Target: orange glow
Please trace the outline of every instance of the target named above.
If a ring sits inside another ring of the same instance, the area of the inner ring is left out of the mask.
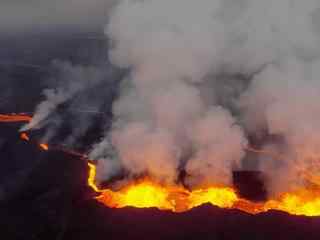
[[[40,148],[44,150],[44,151],[48,151],[49,149],[48,145],[46,144],[42,144],[44,143],[40,144],[39,143]]]
[[[21,139],[25,141],[30,141],[30,137],[26,134],[28,133],[21,133],[20,136]],[[49,150],[49,146],[46,144],[42,143],[38,144],[40,143],[37,143],[42,150],[47,151]]]
[[[95,165],[89,162],[88,163],[89,171],[88,178],[87,182],[89,187],[90,187],[96,192],[100,192],[99,188],[97,187],[95,183],[96,169]]]
[[[25,133],[21,133],[20,136],[21,139],[27,141],[31,140],[30,139],[29,136]]]
[[[235,203],[239,200],[237,195],[235,191],[231,188],[221,188],[209,187],[211,188],[196,190],[191,192],[189,197],[190,199],[190,208],[196,207],[201,205],[205,203],[210,203],[213,205],[223,208],[232,208]]]
[[[315,190],[314,191],[303,189],[290,193],[284,193],[280,198],[280,200],[269,200],[265,205],[265,210],[274,209],[284,211],[295,215],[318,216],[320,216],[320,192]]]
[[[100,189],[96,186],[95,181],[96,168],[94,164],[88,163],[89,169],[88,185],[100,195],[96,197],[98,201],[111,208],[121,208],[129,206],[140,208],[145,208],[154,207],[163,210],[169,210],[175,212],[182,212],[187,211],[195,207],[208,203],[223,208],[237,209],[252,214],[256,214],[273,210],[283,211],[293,215],[320,216],[320,189],[304,189],[297,191],[283,194],[277,198],[269,200],[265,202],[258,203],[240,198],[235,190],[229,187],[211,187],[200,189],[190,191],[180,186],[164,186],[154,182],[149,179],[143,179],[139,181],[130,183],[126,186],[117,191],[113,191],[110,189]]]
[[[25,114],[18,114],[12,113],[14,114],[3,115],[5,114],[0,114],[0,122],[30,122],[32,118],[32,117]]]
[[[103,191],[101,195],[97,197],[97,200],[103,203],[109,203],[111,207],[121,208],[129,206],[139,208],[145,208],[154,207],[165,210],[166,209],[174,210],[172,203],[168,200],[169,191],[165,188],[148,180],[146,180],[139,183],[124,188],[117,192],[113,192],[109,190]]]
[[[96,199],[107,206],[114,208],[121,208],[129,206],[140,208],[145,208],[154,207],[163,210],[170,210],[174,212],[183,212],[206,203],[210,203],[213,205],[224,208],[232,208],[235,202],[238,201],[238,197],[232,188],[210,187],[212,188],[190,191],[178,186],[174,187],[174,186],[165,187],[159,184],[155,183],[148,179],[146,179],[123,188],[118,191],[113,191],[109,189],[103,190],[99,190],[100,194]]]

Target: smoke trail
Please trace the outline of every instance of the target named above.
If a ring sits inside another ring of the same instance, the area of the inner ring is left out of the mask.
[[[59,105],[73,98],[76,94],[85,89],[93,86],[104,80],[105,75],[99,68],[92,66],[87,67],[79,65],[72,65],[71,63],[62,61],[53,61],[52,68],[58,72],[54,79],[50,79],[50,81],[55,81],[57,86],[55,88],[45,89],[43,92],[45,100],[38,105],[34,115],[31,121],[27,124],[21,128],[21,131],[26,131],[31,129],[38,128],[42,127],[42,122],[53,112],[54,112]]]

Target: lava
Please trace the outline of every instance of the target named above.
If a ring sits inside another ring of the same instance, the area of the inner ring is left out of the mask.
[[[88,178],[87,182],[89,187],[90,187],[96,192],[100,192],[99,188],[97,187],[95,183],[96,169],[95,165],[89,162],[88,163],[89,171]]]
[[[168,210],[174,212],[183,212],[207,203],[223,208],[236,209],[252,214],[256,214],[273,210],[283,211],[293,215],[316,216],[320,216],[320,176],[309,176],[309,174],[304,174],[311,184],[312,183],[311,187],[304,187],[291,192],[285,192],[278,196],[264,202],[255,202],[244,199],[240,197],[235,189],[230,187],[213,186],[191,190],[179,185],[169,186],[158,183],[151,179],[147,178],[134,181],[128,181],[127,185],[117,190],[107,189],[100,189],[96,183],[96,166],[88,160],[89,171],[87,182],[88,186],[97,193],[96,200],[111,208],[121,208],[126,207],[147,208],[154,207],[163,210]],[[30,121],[31,117],[24,114],[14,114],[6,115],[0,114],[0,122],[17,122]],[[57,149],[80,157],[89,160],[87,155],[76,152],[56,146]],[[248,146],[247,151],[263,154],[267,154],[270,156],[277,155],[264,150],[258,150]],[[46,144],[33,141],[45,152],[50,147]],[[30,137],[25,133],[21,133],[20,138],[25,141],[30,141]]]
[[[216,206],[224,208],[232,208],[236,201],[240,200],[239,199],[234,189],[225,187],[221,188],[213,187],[205,189],[201,189],[190,192],[190,197],[189,195],[190,203],[189,208],[191,208],[199,206],[205,203],[210,203]]]
[[[40,148],[45,151],[48,151],[49,150],[49,146],[46,144],[43,143],[39,144]]]
[[[29,136],[25,133],[21,133],[20,136],[21,139],[26,141],[30,141],[30,140]]]
[[[125,187],[121,191],[115,192],[108,190],[103,190],[101,195],[96,198],[99,201],[105,204],[110,207],[119,208],[130,206],[138,208],[143,208],[156,207],[162,210],[174,210],[173,204],[169,201],[169,190],[157,184],[147,180],[134,185]]]
[[[45,151],[48,151],[49,149],[49,145],[44,143],[37,143],[40,148]],[[28,134],[24,132],[20,134],[20,138],[25,141],[30,141],[30,137],[27,135]]]
[[[283,211],[293,215],[316,216],[320,216],[320,189],[302,189],[292,192],[284,193],[276,198],[263,202],[255,202],[244,199],[238,196],[236,190],[230,187],[210,187],[193,190],[188,190],[181,186],[164,186],[147,178],[131,183],[117,191],[113,191],[110,189],[100,189],[95,182],[96,168],[94,164],[88,162],[89,169],[88,185],[96,192],[100,194],[95,199],[111,208],[119,208],[128,207],[145,208],[154,207],[163,210],[169,210],[175,212],[182,212],[187,211],[195,207],[208,203],[222,208],[237,209],[252,214],[256,214],[273,210]]]
[[[19,114],[13,113],[11,114],[0,114],[0,122],[30,122],[32,119],[32,117],[24,113]]]
[[[319,189],[313,190],[300,189],[292,193],[286,193],[282,194],[280,201],[270,200],[265,204],[265,209],[268,210],[274,209],[284,211],[295,215],[316,216],[320,216],[320,193]]]

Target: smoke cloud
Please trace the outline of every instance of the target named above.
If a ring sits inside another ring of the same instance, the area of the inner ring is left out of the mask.
[[[52,64],[53,69],[58,72],[57,73],[56,79],[52,79],[49,81],[55,81],[56,88],[52,89],[45,89],[43,93],[46,100],[42,102],[38,105],[34,116],[32,120],[20,130],[22,131],[26,131],[36,127],[39,128],[42,121],[48,117],[50,113],[54,112],[59,105],[71,99],[78,93],[83,90],[94,86],[103,80],[104,75],[100,69],[92,66],[87,67],[79,65],[80,66],[73,65],[69,62],[58,61],[54,61]]]
[[[282,145],[268,144],[266,148],[281,153],[281,159],[262,159],[260,166],[261,170],[269,174],[272,192],[288,190],[288,188],[295,188],[304,184],[306,180],[319,185],[319,179],[312,178],[319,175],[320,166],[319,155],[319,146],[320,142],[319,133],[320,108],[318,102],[320,94],[319,69],[319,61],[305,62],[293,57],[283,61],[278,65],[272,65],[255,77],[252,84],[244,96],[242,100],[245,107],[245,118],[249,119],[247,127],[250,131],[257,131],[257,128],[267,128],[269,134],[281,136],[284,142]]]
[[[106,32],[113,42],[115,47],[110,50],[110,57],[112,62],[119,67],[132,69],[130,75],[125,82],[119,98],[114,104],[114,121],[111,136],[112,143],[118,154],[123,167],[129,171],[138,174],[147,172],[151,177],[170,182],[177,180],[178,168],[186,161],[186,170],[191,184],[213,183],[226,184],[231,184],[231,174],[233,167],[239,166],[247,141],[244,133],[228,109],[223,109],[217,101],[206,101],[202,95],[201,86],[210,75],[218,72],[222,67],[224,63],[222,59],[227,45],[228,37],[222,22],[214,20],[214,15],[219,13],[219,2],[204,1],[199,4],[192,1],[183,1],[186,11],[180,11],[181,1],[122,1],[116,8],[111,16]]]
[[[272,151],[278,158],[261,156],[256,167],[267,175],[269,191],[275,193],[312,183],[319,185],[319,149],[320,142],[319,133],[320,108],[317,102],[320,96],[319,63],[320,3],[316,0],[299,1],[291,0],[198,0],[121,0],[111,11],[105,33],[111,42],[109,57],[114,67],[129,70],[121,82],[119,96],[113,103],[112,111],[113,117],[111,129],[107,127],[103,138],[93,145],[90,157],[98,161],[99,180],[107,180],[123,168],[132,175],[146,174],[162,182],[171,183],[177,181],[180,169],[186,170],[186,183],[193,187],[209,184],[230,185],[232,171],[243,167],[242,161],[246,158],[246,148],[248,144],[258,145],[266,151]],[[72,98],[74,94],[87,88],[89,79],[98,74],[93,70],[87,74],[78,69],[73,78],[56,91],[46,91],[47,101],[39,105],[35,118],[25,129],[36,127],[60,103]]]

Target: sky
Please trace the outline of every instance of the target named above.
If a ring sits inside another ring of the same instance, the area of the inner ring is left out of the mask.
[[[115,1],[116,0],[52,0],[1,0],[0,7],[0,32],[34,31],[56,29],[57,30],[68,27],[84,29],[97,28],[103,28],[106,24],[108,12]]]

